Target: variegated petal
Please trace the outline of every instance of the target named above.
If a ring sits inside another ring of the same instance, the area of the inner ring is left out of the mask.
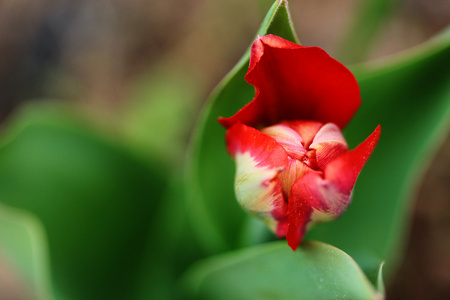
[[[235,192],[238,202],[246,211],[259,217],[280,237],[286,235],[288,218],[288,209],[287,204],[283,197],[280,181],[277,177],[278,173],[284,169],[288,163],[288,157],[285,149],[281,146],[272,138],[253,128],[240,123],[235,123],[227,132],[226,138],[227,144],[227,149],[234,159],[236,163]]]

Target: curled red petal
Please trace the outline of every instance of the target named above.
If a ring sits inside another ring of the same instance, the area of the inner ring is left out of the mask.
[[[351,191],[361,170],[371,155],[377,144],[381,133],[381,128],[379,124],[372,134],[363,142],[356,147],[356,148],[345,153],[329,163],[325,169],[324,174],[325,179],[333,183],[337,187],[340,192],[345,193]]]
[[[233,116],[228,118],[220,118],[219,122],[228,129],[237,121],[253,127],[273,125],[283,120],[313,120],[325,123],[332,122],[342,128],[349,122],[361,103],[358,84],[351,72],[343,65],[329,56],[325,51],[317,47],[307,47],[298,45],[273,35],[267,35],[256,40],[252,47],[249,69],[245,78],[251,84],[255,87],[255,98]]]

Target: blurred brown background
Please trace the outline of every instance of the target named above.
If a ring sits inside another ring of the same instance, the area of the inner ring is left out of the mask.
[[[233,66],[248,46],[272,1],[266,0],[236,0],[218,1],[196,0],[185,1],[169,0],[163,1],[149,0],[0,0],[0,121],[5,122],[19,106],[28,101],[41,101],[45,99],[80,102],[100,118],[106,118],[111,124],[120,118],[129,96],[137,81],[146,74],[178,81],[186,81],[193,88],[179,92],[191,93],[174,104],[184,107],[186,100],[193,113],[186,116],[186,123],[192,126],[196,114],[213,87]],[[447,139],[424,178],[414,210],[410,238],[404,260],[397,275],[388,289],[388,299],[443,299],[450,294],[450,155],[450,139]],[[420,44],[450,24],[450,0],[398,0],[385,7],[389,10],[365,59],[378,59]],[[346,62],[356,62],[342,53],[342,42],[348,38],[348,31],[358,20],[358,14],[362,1],[350,0],[290,0],[290,11],[300,39],[304,45],[322,47],[333,56]]]

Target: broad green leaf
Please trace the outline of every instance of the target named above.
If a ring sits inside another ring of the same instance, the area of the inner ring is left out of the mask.
[[[242,226],[246,216],[235,200],[233,185],[234,164],[226,152],[224,142],[225,129],[221,127],[217,121],[218,116],[231,116],[254,97],[254,88],[245,82],[244,78],[248,65],[250,50],[248,50],[236,66],[219,85],[213,93],[195,130],[190,156],[187,167],[186,178],[186,183],[189,200],[188,206],[190,210],[191,221],[205,247],[212,252],[220,251],[236,247],[240,239],[237,233]],[[259,30],[257,35],[273,34],[278,35],[292,41],[297,41],[296,36],[291,26],[286,1],[276,1],[270,9]]]
[[[382,127],[381,138],[373,156],[363,170],[356,184],[353,202],[341,218],[335,222],[317,226],[308,237],[329,243],[345,251],[363,265],[370,259],[376,267],[382,260],[386,260],[388,278],[392,270],[405,242],[407,225],[409,218],[414,193],[418,188],[422,174],[445,136],[449,125],[450,109],[450,29],[439,36],[420,47],[374,64],[355,66],[353,70],[359,82],[362,96],[362,106],[345,132],[349,144],[353,146],[362,141],[380,123]]]
[[[337,248],[318,242],[305,242],[295,253],[283,242],[273,242],[268,244],[252,247],[204,260],[189,270],[185,277],[185,296],[194,299],[378,299],[382,295],[377,292],[352,258]]]
[[[66,107],[47,105],[37,105],[22,111],[10,126],[0,148],[0,200],[8,205],[29,211],[41,221],[47,234],[53,283],[56,299],[101,299],[126,298],[130,290],[134,287],[152,219],[159,206],[164,185],[161,170],[138,158],[100,131],[73,106]]]
[[[15,289],[21,289],[17,292],[24,293],[24,297],[29,297],[33,295],[34,299],[43,300],[52,299],[51,292],[49,267],[46,241],[42,226],[39,221],[29,214],[19,210],[0,204],[0,257],[2,260],[0,267],[3,272],[8,271],[13,272],[18,275],[17,279],[19,282],[17,286],[9,286],[8,288]],[[0,289],[0,299],[6,299],[5,291]]]

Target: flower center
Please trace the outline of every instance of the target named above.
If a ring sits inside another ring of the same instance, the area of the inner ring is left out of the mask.
[[[289,156],[288,159],[289,162],[287,167],[278,174],[278,178],[280,179],[283,195],[286,202],[289,197],[290,191],[293,185],[297,179],[302,177],[311,172],[316,172],[323,173],[317,165],[315,159],[315,150],[309,150],[299,159]]]
[[[310,168],[314,170],[320,170],[320,169],[317,164],[316,157],[316,150],[314,149],[308,149],[306,153],[302,159],[302,162],[308,166]]]
[[[349,149],[338,127],[331,123],[324,124],[316,121],[299,121],[287,121],[262,129],[261,132],[275,139],[286,151],[288,155],[288,165],[277,175],[280,180],[285,201],[289,200],[290,191],[295,181],[311,172],[315,172],[323,176],[323,172],[327,164]]]

